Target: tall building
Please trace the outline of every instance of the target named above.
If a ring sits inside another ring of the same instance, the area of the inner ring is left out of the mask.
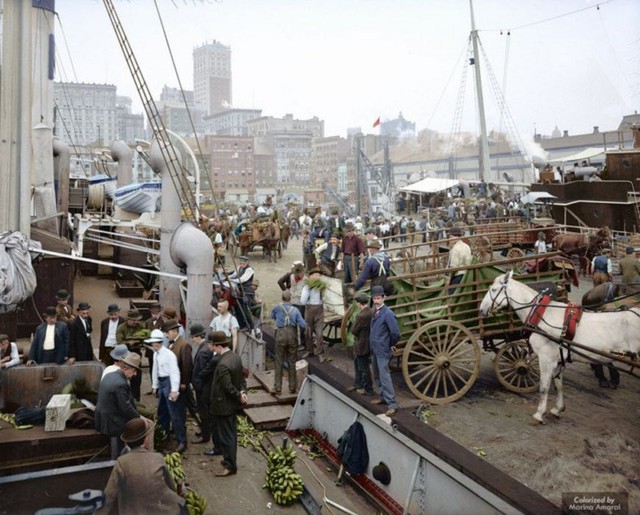
[[[145,138],[144,116],[141,114],[132,114],[132,98],[124,96],[116,96],[116,138],[122,140],[129,144],[134,144],[136,140]]]
[[[176,88],[172,88],[165,85],[162,90],[159,101],[155,102],[160,116],[166,128],[181,136],[192,136],[194,131],[192,124],[192,119],[197,133],[201,131],[201,126],[203,117],[206,113],[203,108],[198,108],[194,102],[194,92],[186,90],[183,92]]]
[[[346,162],[351,150],[351,145],[349,141],[339,136],[330,136],[323,138],[315,138],[312,143],[312,168],[313,172],[312,183],[313,187],[322,187],[326,184],[335,190],[338,188],[338,166],[344,165],[346,174]]]
[[[203,108],[209,116],[228,109],[232,107],[232,80],[231,57],[231,48],[217,41],[203,45],[193,50],[194,72],[194,100],[196,105]]]
[[[396,119],[383,121],[380,126],[380,135],[398,138],[415,137],[415,122],[410,122],[404,118],[401,111]]]
[[[55,82],[54,87],[54,104],[56,108],[54,134],[68,144],[78,146],[90,145],[95,146],[110,146],[113,141],[119,138],[117,124],[117,98],[115,85]]]
[[[232,201],[245,200],[235,197],[243,194],[250,196],[255,194],[254,157],[253,138],[249,137],[219,136],[207,135],[201,139],[203,156],[213,184],[205,174],[201,174],[201,190],[205,197],[210,196],[212,200],[217,201],[227,200]]]
[[[239,136],[247,136],[249,133],[247,122],[261,117],[262,110],[258,109],[231,109],[219,112],[219,113],[204,117],[202,127],[204,134],[226,135]]]

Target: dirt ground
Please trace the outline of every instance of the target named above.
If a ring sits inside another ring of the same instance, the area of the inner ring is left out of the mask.
[[[488,461],[560,506],[562,492],[630,492],[630,513],[640,513],[640,381],[623,373],[619,390],[601,389],[589,366],[583,363],[571,363],[564,375],[566,410],[558,421],[548,416],[546,425],[533,427],[529,423],[538,401],[538,394],[516,394],[505,390],[499,383],[493,371],[493,354],[483,352],[481,371],[476,383],[462,399],[447,405],[425,407],[430,410],[427,423],[474,452],[484,452]],[[209,499],[214,512],[235,513],[260,513],[281,511],[261,487],[266,464],[259,454],[244,449],[239,452],[240,474],[222,480],[212,476],[221,467],[218,460],[202,456],[203,445],[193,445],[188,448],[185,467],[195,489]],[[276,280],[289,270],[293,261],[301,258],[301,240],[293,240],[279,261],[270,264],[256,251],[250,255],[260,283],[258,293],[266,304],[266,313],[281,299]],[[313,461],[303,457],[328,491],[327,496],[357,513],[372,513],[376,510],[349,487],[337,488],[332,484],[337,473],[320,460]],[[401,409],[415,411],[422,404],[405,388],[401,372],[394,371],[394,380]],[[353,364],[339,344],[326,351],[331,360],[322,366],[335,366],[353,375]],[[323,498],[323,487],[300,462],[296,468],[318,500]],[[104,296],[93,300],[94,320],[104,311],[112,296]],[[97,287],[101,279],[85,278],[79,283],[81,289]],[[591,286],[583,280],[580,288],[572,292],[574,302]],[[300,505],[285,509],[290,513],[303,513]],[[143,374],[148,383],[148,371]]]

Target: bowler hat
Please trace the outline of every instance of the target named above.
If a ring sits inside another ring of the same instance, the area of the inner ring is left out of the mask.
[[[626,253],[629,254],[631,254],[635,252],[635,250],[633,246],[628,246],[626,249]]]
[[[155,330],[152,330],[149,338],[144,340],[145,343],[152,343],[163,342],[165,338],[164,334],[161,330],[157,329],[153,329]]]
[[[56,294],[55,298],[60,300],[64,300],[69,298],[70,297],[70,293],[66,290],[64,289],[60,289]]]
[[[212,345],[216,345],[227,346],[230,344],[230,340],[224,332],[220,331],[214,331],[209,334],[209,340]]]
[[[206,332],[204,327],[200,324],[198,323],[194,323],[190,328],[190,335],[191,337],[200,336],[205,336]]]
[[[163,327],[163,331],[166,332],[173,329],[177,329],[181,326],[180,325],[179,321],[176,319],[169,319],[164,323]]]
[[[391,478],[391,474],[389,469],[387,465],[383,462],[378,462],[380,463],[373,468],[373,477],[378,481],[384,485],[389,485]]]
[[[127,356],[129,352],[127,347],[126,344],[117,344],[110,353],[110,357],[115,360],[117,361],[121,361]]]
[[[86,302],[80,302],[77,307],[77,310],[80,311],[88,310],[92,307]]]
[[[371,290],[371,295],[372,297],[377,296],[385,296],[384,288],[382,286],[376,285],[377,286],[373,286]]]
[[[369,296],[362,292],[361,292],[357,294],[356,295],[354,298],[355,301],[360,303],[363,304],[367,304],[369,301]]]
[[[381,242],[377,239],[371,239],[366,245],[367,248],[373,248],[380,249],[382,246]]]
[[[153,423],[148,425],[143,418],[133,418],[125,426],[124,432],[120,436],[121,440],[126,443],[142,440],[149,434],[154,427]]]
[[[116,304],[110,304],[107,309],[107,313],[110,313],[108,314],[119,312],[120,310],[119,306]]]
[[[57,313],[55,307],[52,307],[50,306],[46,308],[42,314],[46,317],[57,317]]]
[[[137,309],[130,309],[127,313],[127,320],[132,320],[137,321],[142,320],[143,317]]]
[[[123,364],[128,365],[126,366],[140,370],[141,368],[141,359],[140,355],[134,352],[130,352],[121,360]]]

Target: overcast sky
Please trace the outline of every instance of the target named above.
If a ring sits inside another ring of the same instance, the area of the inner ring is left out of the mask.
[[[325,121],[325,135],[345,135],[347,127],[359,127],[370,133],[375,118],[392,119],[400,112],[420,130],[428,128],[448,133],[454,125],[456,102],[462,83],[463,55],[471,28],[468,0],[157,0],[184,89],[193,89],[192,49],[214,39],[232,47],[233,107],[262,109],[263,114],[280,117],[289,112],[299,119],[316,116]],[[603,131],[616,128],[622,116],[640,108],[640,0],[618,0],[598,2],[585,0],[475,0],[474,5],[476,25],[498,86],[505,89],[506,102],[523,139],[529,139],[534,131],[549,135],[556,125],[572,134],[590,132],[595,124]],[[141,105],[101,0],[55,0],[61,24],[57,26],[58,80],[116,84],[119,94],[134,98],[134,111],[142,112]],[[164,84],[176,88],[178,81],[172,67],[153,0],[113,0],[152,94],[157,100]],[[466,95],[462,112],[462,130],[477,130],[476,104],[473,95],[473,68],[467,67]],[[488,72],[482,68],[489,129],[499,129],[501,122]]]

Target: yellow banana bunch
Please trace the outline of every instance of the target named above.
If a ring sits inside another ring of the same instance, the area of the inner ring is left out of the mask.
[[[268,466],[263,487],[269,489],[277,503],[281,505],[288,505],[298,500],[303,491],[303,480],[301,476],[294,471],[293,466],[297,455],[295,449],[291,446],[280,447],[275,450],[270,452],[268,456]]]
[[[184,496],[186,501],[186,507],[189,515],[201,515],[205,513],[207,505],[207,500],[189,488]]]
[[[12,425],[17,429],[22,430],[30,429],[34,427],[33,425],[29,424],[21,425],[17,425],[15,420],[15,416],[14,414],[4,413],[0,413],[0,419]]]
[[[173,453],[165,455],[165,460],[170,475],[176,486],[177,491],[179,486],[183,482],[186,477],[184,470],[182,466],[182,458],[179,452],[173,452]]]

